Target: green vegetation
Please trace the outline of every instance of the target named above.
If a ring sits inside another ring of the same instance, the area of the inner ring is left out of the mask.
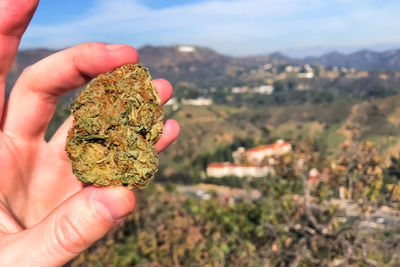
[[[333,101],[310,101],[294,100],[279,102],[267,100],[269,96],[250,96],[246,101],[235,95],[231,103],[225,99],[231,94],[223,91],[219,96],[227,104],[200,107],[180,105],[177,110],[165,106],[165,117],[179,120],[181,127],[181,137],[160,156],[160,171],[153,184],[145,190],[137,192],[137,209],[121,226],[72,262],[72,266],[292,266],[399,266],[400,223],[392,217],[387,218],[376,215],[388,209],[392,212],[398,212],[400,205],[400,161],[398,157],[400,146],[398,95],[372,100],[354,99],[333,95]],[[261,179],[245,180],[232,177],[204,179],[204,172],[208,164],[215,161],[232,161],[232,152],[240,146],[248,148],[275,142],[280,137],[294,142],[294,152],[279,160],[275,174]],[[235,205],[223,198],[215,191],[209,192],[210,200],[204,200],[181,191],[182,185],[195,185],[204,182],[249,190],[258,189],[262,196],[257,199],[246,198],[234,199]],[[60,104],[48,130],[47,140],[70,112]],[[328,174],[329,179],[310,184],[305,179],[312,168]],[[345,198],[352,201],[339,201],[340,187],[344,188]],[[274,96],[289,94],[290,90],[286,89]],[[314,93],[294,91],[304,95],[310,97]],[[298,164],[300,158],[306,160],[300,169]]]
[[[275,169],[277,174],[257,180],[257,187],[261,193],[261,198],[252,201],[248,200],[231,205],[214,193],[212,198],[206,201],[178,193],[176,186],[153,184],[144,191],[137,192],[137,210],[117,229],[85,253],[76,258],[70,265],[75,266],[244,266],[325,266],[332,264],[339,266],[398,266],[400,262],[399,246],[400,236],[400,226],[399,222],[376,223],[372,215],[383,203],[395,210],[397,201],[393,196],[394,190],[384,190],[381,158],[371,143],[359,143],[355,142],[342,147],[343,155],[333,162],[323,161],[323,165],[328,166],[335,162],[335,167],[328,167],[331,179],[313,184],[307,181],[307,172],[321,161],[319,153],[312,152],[312,146],[300,142],[294,152],[280,159]],[[336,199],[339,185],[347,187],[347,179],[351,176],[355,185],[351,195],[353,202],[345,202],[348,208],[353,207],[359,210],[356,216],[350,216]],[[393,160],[394,167],[388,171],[393,175],[398,174],[398,162]],[[303,159],[307,155],[305,163],[301,167],[297,163],[299,159]],[[400,188],[397,180],[396,188]]]

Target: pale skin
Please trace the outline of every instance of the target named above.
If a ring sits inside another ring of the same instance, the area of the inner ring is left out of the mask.
[[[136,50],[127,45],[114,45],[99,43],[85,43],[54,54],[29,67],[21,74],[12,91],[7,104],[4,103],[5,81],[14,59],[22,36],[38,4],[38,0],[0,0],[0,188],[0,266],[59,266],[66,263],[103,236],[134,210],[135,202],[133,191],[120,187],[99,188],[92,186],[84,187],[73,174],[64,150],[67,131],[72,122],[71,117],[60,127],[48,143],[44,139],[44,133],[53,114],[58,97],[85,84],[100,73],[104,73],[124,64],[138,62],[139,58]],[[159,153],[177,138],[180,126],[173,120],[169,120],[164,123],[163,135],[155,148]],[[164,104],[172,95],[172,87],[166,80],[158,79],[153,82]]]

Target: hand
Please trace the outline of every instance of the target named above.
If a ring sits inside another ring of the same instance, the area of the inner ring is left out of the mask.
[[[29,67],[21,74],[10,95],[8,103],[4,108],[5,79],[15,57],[21,37],[27,26],[38,4],[38,0],[2,0],[0,6],[0,118],[2,113],[0,132],[0,266],[57,266],[67,262],[103,236],[133,210],[135,202],[133,192],[125,188],[115,187],[100,188],[92,186],[85,187],[73,175],[64,150],[67,131],[72,121],[71,117],[61,126],[49,142],[44,141],[44,133],[53,114],[59,96],[83,85],[99,74],[107,72],[123,64],[139,62],[137,52],[127,45],[108,45],[100,43],[87,43],[54,54]],[[178,135],[179,129],[177,122],[169,120],[164,125],[164,133],[156,147],[158,153],[168,146]],[[155,80],[154,84],[164,104],[172,96],[172,86],[166,80]]]

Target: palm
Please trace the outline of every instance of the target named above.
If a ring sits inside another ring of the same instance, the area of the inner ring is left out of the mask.
[[[58,58],[73,57],[75,53],[87,53],[90,58],[84,58],[86,63],[92,58],[96,59],[90,54],[104,52],[104,44],[85,44],[56,54],[34,65],[22,74],[12,91],[2,123],[3,127],[0,137],[0,161],[2,165],[2,175],[0,179],[0,205],[3,205],[3,210],[9,211],[7,217],[11,214],[15,217],[13,223],[18,222],[22,228],[33,226],[39,222],[64,200],[83,188],[83,184],[72,174],[71,167],[66,157],[65,148],[65,142],[68,129],[72,121],[71,117],[59,128],[49,142],[44,141],[44,134],[53,113],[59,95],[82,85],[92,77],[99,73],[108,71],[122,64],[137,61],[137,56],[135,52],[129,59],[123,54],[113,62],[109,59],[105,60],[110,66],[100,63],[96,66],[85,65],[79,70],[80,66],[72,65],[65,68],[52,66],[52,64],[58,65]],[[176,123],[171,121],[164,126],[164,133],[156,147],[158,152],[162,150],[176,138],[178,129]],[[153,81],[163,104],[169,99],[172,93],[172,88],[168,82],[162,79]],[[60,73],[48,75],[48,79],[43,82],[37,79],[37,72],[47,72],[56,67]],[[21,105],[30,107],[29,111],[22,109]],[[132,53],[132,49],[126,46],[127,50]],[[71,86],[63,87],[65,83]],[[30,91],[35,91],[32,96]],[[31,104],[36,102],[36,106]]]
[[[81,189],[82,185],[72,174],[70,165],[65,157],[61,144],[43,142],[25,142],[22,140],[16,140],[3,134],[2,133],[0,141],[0,160],[3,164],[2,171],[2,178],[0,178],[0,193],[2,197],[7,199],[8,210],[11,210],[17,221],[24,227],[29,227],[37,223],[41,220],[52,210],[67,198]]]
[[[49,142],[44,141],[44,135],[55,109],[59,96],[83,85],[99,74],[107,72],[125,64],[138,62],[138,54],[132,47],[125,45],[108,45],[100,43],[87,43],[54,54],[33,65],[22,73],[12,90],[6,106],[4,102],[5,80],[15,57],[21,37],[34,12],[39,0],[1,0],[0,5],[0,194],[0,266],[7,266],[17,262],[19,266],[55,266],[64,264],[103,236],[133,210],[135,203],[132,191],[119,187],[97,188],[93,186],[86,187],[73,176],[64,148],[68,129],[72,121],[71,117],[60,127]],[[167,147],[179,134],[179,125],[171,120],[164,123],[163,134],[156,146],[158,152]],[[163,104],[172,96],[172,86],[166,80],[155,80],[154,83]]]

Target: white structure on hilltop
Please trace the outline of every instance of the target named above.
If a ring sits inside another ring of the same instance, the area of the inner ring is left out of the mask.
[[[222,162],[220,163],[210,163],[207,167],[206,173],[208,177],[214,177],[219,178],[228,176],[245,177],[254,177],[258,178],[267,176],[272,170],[270,166],[264,165],[255,165],[241,164],[237,164],[226,162]]]
[[[186,53],[192,53],[196,51],[196,48],[193,46],[179,46],[178,49],[179,52]]]
[[[246,156],[248,161],[254,164],[260,164],[265,158],[284,155],[290,151],[291,151],[292,147],[290,142],[286,142],[282,140],[278,140],[275,144],[272,144],[258,147],[250,149],[246,152]]]

